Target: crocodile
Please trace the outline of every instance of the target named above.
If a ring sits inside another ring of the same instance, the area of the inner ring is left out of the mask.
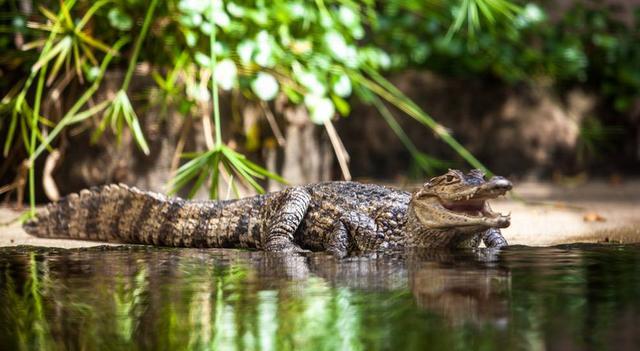
[[[114,184],[86,189],[43,207],[36,216],[22,224],[26,232],[37,237],[74,239],[163,246],[207,248],[241,248],[280,252],[326,251],[339,257],[370,251],[404,248],[476,248],[483,242],[486,247],[497,248],[508,245],[499,229],[510,226],[510,216],[492,212],[487,200],[503,195],[512,188],[512,183],[503,177],[495,176],[488,179],[482,171],[473,170],[466,174],[457,170],[449,170],[446,174],[432,178],[413,192],[409,192],[384,186],[347,181],[338,181],[288,187],[280,191],[233,200],[217,201],[188,200],[140,190],[123,184]]]

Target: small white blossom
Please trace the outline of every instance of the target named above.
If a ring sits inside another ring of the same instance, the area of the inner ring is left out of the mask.
[[[279,90],[279,86],[277,80],[270,74],[264,72],[260,72],[250,85],[253,91],[261,100],[266,101],[272,100],[276,97]]]

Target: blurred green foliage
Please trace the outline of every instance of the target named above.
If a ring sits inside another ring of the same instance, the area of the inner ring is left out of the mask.
[[[604,96],[611,98],[615,109],[621,112],[627,111],[640,94],[640,7],[636,8],[631,23],[624,23],[625,14],[611,9],[603,2],[577,2],[555,21],[537,2],[524,2],[512,22],[500,23],[481,31],[450,37],[445,36],[451,27],[445,18],[434,16],[420,16],[402,11],[399,6],[387,6],[380,22],[380,34],[372,37],[377,45],[385,49],[391,58],[392,69],[401,70],[411,67],[421,67],[445,74],[465,77],[474,76],[494,77],[509,83],[528,81],[550,82],[560,87],[579,84],[588,85]]]

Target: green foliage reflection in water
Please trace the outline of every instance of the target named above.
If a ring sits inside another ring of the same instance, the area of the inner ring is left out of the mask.
[[[333,350],[432,349],[441,350],[539,348],[571,347],[624,348],[624,341],[640,341],[634,331],[640,316],[640,262],[639,247],[611,247],[511,249],[494,262],[478,261],[473,255],[425,259],[417,257],[404,261],[393,257],[340,262],[319,257],[310,260],[233,251],[223,253],[197,250],[137,249],[36,253],[11,249],[0,252],[0,343],[11,349],[49,349],[74,348],[101,349],[280,350]]]

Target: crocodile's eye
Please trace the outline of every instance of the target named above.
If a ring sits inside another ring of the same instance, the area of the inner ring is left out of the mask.
[[[445,184],[452,184],[458,182],[459,180],[458,178],[452,175],[446,175],[445,180]]]

